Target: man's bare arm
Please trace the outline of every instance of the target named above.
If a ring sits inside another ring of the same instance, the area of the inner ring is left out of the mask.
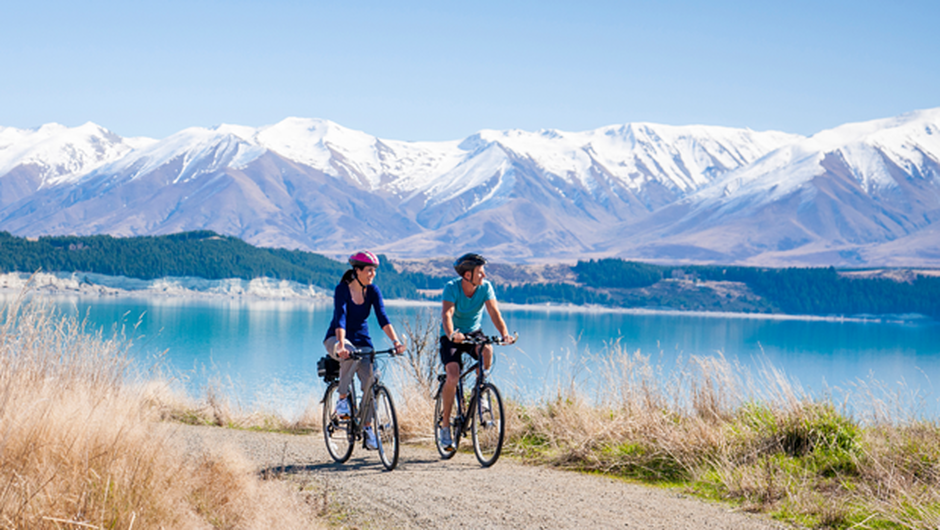
[[[449,339],[455,342],[460,342],[455,339],[460,338],[462,342],[462,334],[456,333],[455,332],[453,322],[453,316],[455,312],[455,303],[448,301],[443,301],[442,310],[442,320],[444,333]],[[457,334],[461,335],[460,337],[456,337]]]
[[[508,329],[499,309],[497,300],[491,298],[484,303],[492,321],[497,330],[501,335],[503,342],[511,345],[514,341],[514,337],[510,336]]]

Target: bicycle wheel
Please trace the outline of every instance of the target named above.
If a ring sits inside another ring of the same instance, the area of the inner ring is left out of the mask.
[[[328,387],[323,400],[323,432],[327,449],[330,455],[336,462],[343,463],[349,459],[353,451],[355,436],[352,430],[353,418],[342,420],[335,413],[336,405],[339,399],[338,383],[333,382]]]
[[[455,454],[459,443],[459,429],[455,428],[458,405],[456,397],[453,405],[451,409],[450,419],[451,433],[455,451],[449,451],[445,450],[440,438],[440,431],[438,427],[441,423],[443,408],[443,394],[444,382],[442,381],[438,389],[435,402],[434,421],[433,426],[435,445],[440,455],[444,459],[449,459]]]
[[[500,454],[504,438],[505,428],[505,422],[503,406],[498,389],[490,383],[485,383],[483,387],[477,402],[470,404],[473,408],[471,429],[474,451],[478,460],[483,467],[488,467],[495,463]]]
[[[378,385],[374,390],[373,412],[374,418],[373,423],[376,435],[379,455],[383,465],[390,471],[396,467],[399,454],[399,431],[396,413],[392,399],[387,389],[383,386]]]

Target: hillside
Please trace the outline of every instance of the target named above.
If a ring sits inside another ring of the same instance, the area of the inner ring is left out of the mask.
[[[233,237],[220,235],[210,231],[197,231],[161,236],[146,236],[127,238],[117,238],[109,236],[67,236],[30,239],[16,237],[6,232],[0,232],[0,272],[84,272],[146,280],[170,277],[194,277],[212,280],[269,278],[287,280],[332,291],[344,271],[348,268],[345,264],[314,253],[255,247]],[[394,267],[384,266],[382,272],[382,291],[389,298],[414,298],[416,294],[413,286],[402,280]],[[388,265],[383,255],[379,259]]]

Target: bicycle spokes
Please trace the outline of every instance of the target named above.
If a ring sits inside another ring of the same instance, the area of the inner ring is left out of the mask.
[[[355,441],[354,424],[352,417],[348,419],[341,419],[335,410],[339,400],[338,383],[332,383],[327,390],[323,402],[323,431],[327,449],[333,459],[338,462],[345,462],[351,455]]]
[[[478,404],[478,413],[481,420],[481,424],[484,428],[491,427],[495,425],[494,415],[492,409],[492,394],[489,392],[484,392]]]
[[[460,407],[459,400],[461,393],[459,389],[455,396],[454,402],[451,408],[449,422],[452,445],[454,450],[452,451],[448,449],[441,437],[442,433],[440,428],[443,418],[443,389],[444,381],[442,380],[439,387],[435,401],[434,421],[433,425],[435,441],[435,445],[441,457],[445,459],[449,459],[454,455],[459,444],[461,432],[460,426],[461,422],[460,417],[458,412]]]
[[[471,427],[474,449],[478,461],[485,467],[492,465],[499,457],[504,437],[505,427],[505,419],[503,415],[503,406],[497,387],[487,382],[482,389],[472,412]]]
[[[376,389],[374,404],[375,409],[374,418],[374,425],[377,438],[377,444],[380,458],[386,469],[391,470],[396,466],[399,452],[399,436],[396,413],[391,397],[386,388],[380,387]]]

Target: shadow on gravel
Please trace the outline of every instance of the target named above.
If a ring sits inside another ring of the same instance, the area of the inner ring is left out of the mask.
[[[381,472],[387,472],[381,463],[362,457],[352,459],[344,463],[327,462],[314,464],[298,465],[291,464],[267,467],[257,472],[262,479],[276,478],[286,475],[296,475],[314,473],[331,473],[358,472],[374,470]],[[442,462],[440,458],[412,458],[400,461],[397,469],[405,468],[416,465],[420,466],[429,465]]]
[[[348,461],[342,464],[331,462],[317,464],[297,465],[285,465],[268,467],[259,471],[259,474],[263,479],[274,478],[284,475],[294,475],[307,473],[320,472],[333,473],[347,471],[351,472],[356,471],[363,471],[373,469],[377,471],[385,471],[384,467],[378,462],[369,461],[363,458]]]

